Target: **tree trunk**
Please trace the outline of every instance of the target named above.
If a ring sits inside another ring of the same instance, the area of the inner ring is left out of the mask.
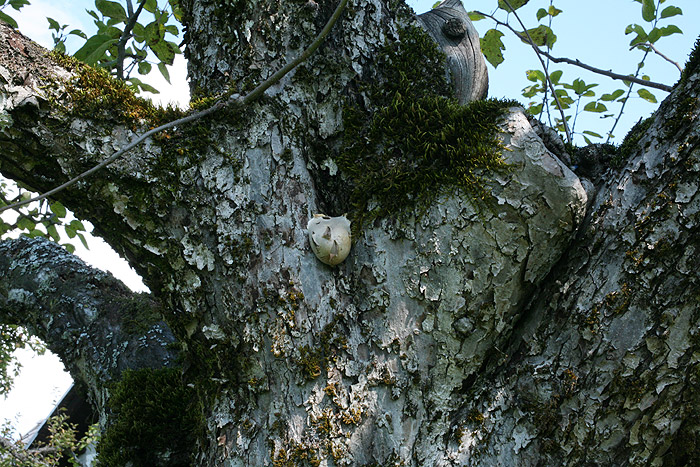
[[[415,202],[400,209],[368,188],[366,199],[352,172],[370,172],[372,159],[387,156],[389,169],[408,152],[414,166],[430,148],[389,145],[388,134],[412,131],[410,118],[375,133],[350,134],[352,114],[392,116],[386,97],[400,109],[429,112],[433,103],[448,110],[439,128],[425,126],[426,133],[447,135],[466,118],[462,110],[438,97],[448,68],[428,50],[401,46],[425,43],[416,19],[401,2],[372,0],[351,3],[321,49],[245,110],[227,111],[154,139],[89,179],[57,195],[59,199],[96,228],[142,275],[182,347],[183,383],[195,388],[200,425],[190,451],[195,465],[600,465],[693,463],[697,438],[697,272],[692,268],[698,219],[698,73],[693,74],[668,98],[647,130],[627,145],[621,169],[608,169],[603,187],[583,181],[546,149],[519,107],[508,108],[488,151],[500,151],[508,168],[491,172],[448,165],[443,179],[462,172],[472,188],[447,187],[430,178],[427,191],[392,194]],[[0,137],[0,171],[38,190],[51,188],[104,159],[140,132],[168,117],[137,101],[126,103],[118,85],[104,84],[97,93],[88,83],[99,78],[67,60],[47,55],[6,26],[0,26],[0,92],[5,116]],[[189,1],[182,1],[193,97],[206,97],[231,87],[242,95],[302,51],[323,26],[336,5],[332,2]],[[355,221],[353,248],[347,260],[334,268],[319,262],[308,245],[306,222],[319,211],[334,217],[348,211]],[[26,324],[15,310],[41,291],[6,279],[12,263],[1,262],[0,305],[8,318]],[[49,337],[54,309],[41,306],[28,315]],[[373,149],[366,165],[354,169],[348,155],[356,147]],[[91,363],[68,366],[83,381],[93,369]],[[34,243],[4,242],[2,247],[31,253]],[[421,72],[402,84],[400,68]],[[494,130],[475,118],[474,134]],[[59,354],[70,363],[76,356],[56,345]],[[95,394],[111,395],[92,377]],[[386,169],[373,176],[381,181],[394,173]],[[93,341],[100,352],[109,352],[107,343]]]

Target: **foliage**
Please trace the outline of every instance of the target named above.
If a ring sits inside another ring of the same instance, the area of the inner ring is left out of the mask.
[[[183,384],[179,368],[167,368],[163,369],[152,369],[130,370],[124,372],[120,381],[112,385],[109,406],[112,411],[111,422],[98,442],[98,465],[112,466],[121,465],[145,466],[164,465],[190,465],[189,458],[191,449],[198,433],[201,421],[194,406],[194,389]],[[162,456],[168,456],[167,462]]]
[[[167,66],[172,65],[176,55],[181,53],[180,47],[169,38],[175,38],[180,34],[178,25],[182,15],[178,0],[169,0],[166,7],[160,8],[156,0],[142,0],[134,10],[131,0],[126,0],[126,10],[119,2],[104,0],[95,0],[95,10],[88,10],[88,14],[94,18],[94,23],[97,29],[95,34],[91,36],[79,29],[73,29],[66,33],[67,25],[61,25],[54,19],[48,17],[49,27],[53,31],[54,47],[60,52],[66,52],[66,41],[71,35],[86,41],[74,54],[75,58],[89,65],[94,65],[107,69],[117,78],[125,81],[137,91],[141,90],[157,93],[156,89],[132,75],[134,70],[141,75],[146,75],[151,72],[154,63],[166,81],[171,81]],[[147,21],[140,22],[144,11],[149,13]]]
[[[597,92],[598,83],[588,83],[579,77],[564,78],[562,69],[552,70],[553,61],[547,58],[542,69],[527,70],[527,79],[534,83],[522,90],[522,95],[528,99],[528,111],[548,121],[549,125],[564,133],[566,128],[562,117],[552,118],[553,109],[561,107],[571,133],[580,135],[587,144],[591,144],[592,139],[613,139],[616,125],[624,111],[625,104],[635,91],[637,97],[652,103],[658,103],[655,94],[646,87],[635,89],[634,83],[623,80],[623,85],[610,92]],[[492,15],[476,11],[469,13],[473,22],[488,18],[496,22],[496,27],[488,30],[481,39],[482,50],[486,58],[496,68],[505,60],[503,52],[506,48],[503,40],[504,34],[499,28],[509,29],[525,42],[533,41],[536,46],[550,52],[558,39],[552,27],[555,20],[563,11],[555,0],[549,0],[547,8],[539,8],[535,14],[538,25],[525,30],[521,27],[514,26],[509,22],[511,14],[520,22],[517,11],[530,0],[498,0],[498,6]],[[678,26],[668,23],[669,19],[682,14],[681,8],[673,5],[663,5],[667,0],[633,0],[640,4],[641,24],[634,23],[626,26],[624,33],[631,36],[630,48],[642,53],[642,56],[632,77],[650,81],[650,77],[641,73],[650,52],[659,53],[656,46],[662,38],[682,32]],[[588,130],[576,131],[577,117],[584,112],[593,113],[612,121],[610,130],[604,135]],[[500,13],[506,15],[504,20],[495,15]],[[556,100],[552,94],[550,83],[556,94]]]
[[[27,347],[41,354],[46,350],[41,342],[27,334],[24,329],[16,325],[0,324],[0,396],[5,396],[11,388],[12,381],[19,373],[21,366],[13,357],[12,355],[15,350],[22,349]]]
[[[15,20],[8,14],[4,10],[7,6],[11,6],[14,10],[18,11],[24,6],[30,3],[28,0],[0,0],[0,20],[4,21],[11,25],[12,27],[17,28],[18,26]]]
[[[20,442],[14,443],[10,441],[11,429],[6,426],[0,435],[1,442],[0,447],[0,467],[51,467],[63,465],[68,465],[76,467],[80,466],[77,456],[81,453],[90,445],[96,442],[99,436],[99,428],[97,424],[91,425],[84,436],[78,439],[76,425],[69,422],[69,418],[64,409],[52,417],[47,421],[49,432],[49,442],[45,445],[25,449]]]

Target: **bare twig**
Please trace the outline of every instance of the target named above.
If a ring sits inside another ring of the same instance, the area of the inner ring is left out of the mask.
[[[543,51],[533,45],[539,53],[556,63],[567,63],[610,78],[618,80],[622,80],[661,90],[668,92],[672,91],[673,87],[665,84],[644,80],[635,76],[618,74],[609,70],[604,70],[585,64],[577,59],[575,60],[563,57],[555,57],[545,51]],[[477,11],[477,13],[490,18],[498,24],[508,28],[512,32],[522,40],[526,40],[521,33],[513,28],[507,23],[502,22],[493,16]]]
[[[562,123],[564,127],[569,145],[573,144],[572,138],[564,112],[548,73],[547,68],[542,57],[542,53],[532,39],[529,34],[525,26],[514,9],[507,0],[503,0],[505,4],[509,7],[517,20],[520,24],[526,36],[527,40],[536,53],[537,57],[541,64],[542,68],[545,72],[545,76],[547,83],[554,98],[562,119]]]
[[[674,61],[658,50],[653,44],[649,43],[638,43],[631,47],[630,50],[636,48],[647,47],[651,48],[654,52],[670,63],[676,66],[681,74],[683,71],[683,69],[678,62]]]
[[[243,106],[248,105],[260,96],[271,86],[277,82],[285,75],[313,54],[330,32],[332,28],[339,18],[349,0],[341,0],[333,14],[323,29],[311,44],[295,59],[276,72],[247,95],[242,97],[238,94],[233,94],[218,101],[209,108],[170,122],[144,133],[133,141],[99,164],[73,178],[60,186],[27,200],[9,205],[4,207],[0,207],[0,213],[10,209],[15,209],[24,205],[47,198],[69,187],[88,176],[107,166],[151,136],[161,131],[194,121],[211,114],[227,106]]]

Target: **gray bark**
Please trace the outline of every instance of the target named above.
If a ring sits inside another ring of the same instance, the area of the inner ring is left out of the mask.
[[[421,23],[446,54],[452,83],[455,89],[455,95],[461,104],[485,98],[488,90],[488,73],[484,57],[481,51],[479,36],[460,0],[446,0],[441,3],[439,7],[431,10],[419,16]]]
[[[19,238],[0,242],[0,317],[5,324],[20,324],[44,342],[49,350],[60,356],[67,369],[85,389],[98,414],[105,414],[108,395],[106,384],[117,379],[125,369],[160,368],[175,365],[178,354],[171,345],[175,342],[174,335],[162,320],[157,301],[146,294],[133,293],[110,274],[90,268],[78,258],[56,244],[43,239]]]
[[[342,138],[342,98],[358,77],[371,76],[377,51],[404,26],[417,20],[400,7],[389,9],[390,1],[355,1],[321,50],[242,114],[206,121],[212,143],[197,154],[180,157],[163,167],[161,146],[146,145],[87,182],[64,192],[59,199],[89,221],[135,266],[163,306],[163,313],[185,349],[185,380],[199,388],[206,428],[194,450],[197,465],[418,465],[659,464],[682,462],[696,436],[697,402],[692,388],[697,376],[697,272],[692,268],[697,225],[698,74],[672,94],[623,170],[607,172],[608,183],[600,189],[578,177],[545,148],[519,107],[511,109],[501,127],[505,156],[515,170],[495,177],[489,191],[491,210],[480,211],[460,196],[443,196],[426,214],[402,225],[384,218],[365,228],[346,261],[333,269],[319,262],[309,248],[305,226],[312,214],[343,205],[333,197],[333,159]],[[68,133],[57,136],[49,122],[64,122],[62,84],[53,77],[71,75],[54,64],[36,67],[41,55],[26,48],[21,70],[9,68],[18,36],[2,26],[0,62],[11,77],[23,72],[22,84],[6,78],[0,85],[4,108],[12,123],[0,132],[0,171],[38,189],[48,188],[106,157],[140,128],[88,117],[72,120]],[[249,83],[265,78],[312,39],[334,7],[334,3],[246,2],[228,5],[184,0],[191,79],[194,91],[223,89],[231,81],[244,92]]]

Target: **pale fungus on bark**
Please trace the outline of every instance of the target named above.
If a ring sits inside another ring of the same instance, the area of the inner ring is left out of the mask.
[[[309,240],[312,250],[320,261],[331,266],[339,265],[348,256],[351,246],[351,237],[350,222],[345,215],[337,217],[332,217],[322,214],[314,214],[313,218],[308,222],[307,227],[309,235]]]

